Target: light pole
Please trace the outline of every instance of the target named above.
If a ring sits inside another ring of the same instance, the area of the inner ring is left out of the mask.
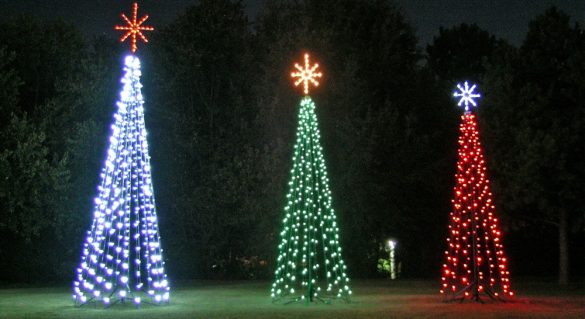
[[[395,240],[390,239],[389,241],[388,239],[389,254],[390,272],[390,276],[392,280],[396,279],[397,275],[396,269],[395,254],[395,250],[397,243]]]

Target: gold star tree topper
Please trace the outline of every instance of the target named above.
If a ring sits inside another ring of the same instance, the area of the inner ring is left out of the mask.
[[[121,16],[127,24],[123,26],[116,25],[114,30],[128,31],[120,37],[120,42],[124,42],[127,38],[131,37],[131,52],[135,53],[137,49],[137,37],[139,37],[143,42],[148,43],[148,40],[142,31],[154,31],[154,27],[146,26],[141,25],[150,17],[146,15],[139,20],[137,18],[138,5],[135,1],[133,4],[132,21],[122,12]]]
[[[292,72],[291,75],[292,78],[298,78],[294,84],[295,86],[299,86],[303,82],[305,96],[309,94],[309,83],[312,83],[316,88],[320,83],[314,78],[322,78],[322,72],[316,72],[316,69],[320,66],[316,62],[311,68],[309,61],[309,54],[305,52],[304,59],[304,68],[297,63],[295,63],[295,67],[298,71],[296,72]]]

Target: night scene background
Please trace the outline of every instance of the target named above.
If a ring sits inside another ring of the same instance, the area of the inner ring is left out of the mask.
[[[138,43],[142,61],[146,119],[160,231],[168,275],[171,281],[273,279],[301,93],[291,85],[290,68],[308,50],[324,74],[319,88],[310,93],[317,105],[321,136],[348,274],[353,279],[387,278],[377,267],[380,258],[387,258],[387,239],[396,238],[401,280],[420,279],[432,282],[438,292],[455,177],[458,128],[462,112],[452,95],[457,82],[467,80],[477,83],[482,96],[476,113],[512,279],[547,282],[560,289],[584,289],[585,271],[585,1],[469,1],[347,0],[211,1],[140,1],[140,12],[150,14],[148,24],[155,27],[148,44]],[[72,281],[88,226],[120,87],[121,65],[129,44],[118,44],[119,33],[112,29],[133,1],[66,1],[0,0],[0,287],[66,285]]]

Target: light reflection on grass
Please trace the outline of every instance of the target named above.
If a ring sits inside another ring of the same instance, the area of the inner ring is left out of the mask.
[[[438,283],[427,281],[372,281],[354,281],[355,291],[350,304],[339,302],[332,305],[317,304],[306,306],[304,304],[274,305],[269,297],[269,282],[195,282],[175,285],[169,305],[162,306],[144,305],[137,309],[130,303],[123,305],[116,305],[109,309],[103,309],[103,305],[89,305],[79,308],[73,306],[69,288],[15,289],[0,289],[0,318],[138,318],[142,319],[161,318],[331,318],[339,319],[350,318],[503,318],[585,318],[585,290],[578,288],[566,291],[559,291],[554,284],[526,282],[514,286],[519,297],[516,302],[503,304],[444,304],[436,289]]]

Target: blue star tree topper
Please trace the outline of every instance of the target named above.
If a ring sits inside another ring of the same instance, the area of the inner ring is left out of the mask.
[[[463,85],[457,83],[458,92],[455,92],[453,96],[460,98],[458,105],[460,107],[464,106],[466,113],[470,111],[470,105],[477,108],[477,104],[474,99],[480,98],[482,96],[478,93],[474,92],[477,86],[474,84],[470,87],[468,82],[466,80]]]

